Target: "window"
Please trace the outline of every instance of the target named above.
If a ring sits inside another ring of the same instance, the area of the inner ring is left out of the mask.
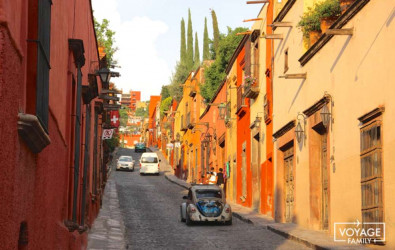
[[[38,15],[38,32],[37,43],[38,47],[37,54],[37,65],[36,106],[36,115],[44,128],[48,133],[49,96],[49,81],[50,59],[50,33],[51,29],[50,25],[51,21],[51,7],[52,3],[51,0],[39,0]]]
[[[158,158],[154,157],[144,157],[141,159],[141,163],[158,163]]]
[[[197,199],[206,198],[222,198],[221,191],[217,190],[196,190],[196,197]]]
[[[381,122],[377,117],[376,119],[364,125],[360,130],[360,147],[361,155],[360,153],[361,169],[361,184],[362,206],[362,216],[363,222],[384,222],[383,207],[383,179],[382,156],[382,127]],[[372,227],[372,225],[363,225],[368,228]]]
[[[253,67],[254,73],[254,77],[256,80],[256,86],[259,86],[259,40],[258,38],[255,42],[254,47],[254,52],[253,50],[254,56],[254,63]]]

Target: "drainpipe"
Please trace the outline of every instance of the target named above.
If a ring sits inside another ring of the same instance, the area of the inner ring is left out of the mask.
[[[82,79],[81,65],[79,64],[78,64],[77,69],[77,83],[76,106],[76,111],[75,134],[75,143],[74,166],[74,178],[73,199],[73,203],[72,218],[73,222],[77,222],[77,206],[79,175],[79,166],[80,158],[79,160],[80,152],[80,132],[81,124],[80,120],[81,114],[81,93],[82,85],[81,87]]]
[[[89,164],[89,156],[90,132],[90,123],[91,115],[90,117],[91,109],[90,111],[91,107],[88,103],[88,105],[86,105],[86,117],[85,138],[85,148],[84,159],[83,180],[82,200],[81,217],[81,221],[80,225],[84,228],[85,218],[86,196],[87,182],[87,172]]]

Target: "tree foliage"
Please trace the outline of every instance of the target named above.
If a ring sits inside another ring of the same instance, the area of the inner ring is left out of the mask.
[[[129,108],[128,108],[124,106],[123,107],[122,106],[120,110],[119,108],[120,120],[120,126],[126,127],[127,126],[128,118],[128,114]]]
[[[193,51],[193,33],[192,26],[191,13],[189,8],[188,10],[188,20],[187,39],[187,57],[186,62],[188,69],[189,69],[193,68],[194,64],[193,58],[194,60]]]
[[[98,44],[98,45],[104,47],[108,63],[108,65],[115,64],[117,63],[114,59],[114,53],[119,49],[114,45],[115,41],[115,37],[114,39],[115,32],[109,28],[109,20],[103,18],[102,23],[101,23],[94,19],[94,23]]]
[[[207,24],[207,19],[205,16],[204,36],[203,39],[203,62],[204,60],[208,60],[210,59],[210,55],[209,46],[210,43],[208,35]]]
[[[195,45],[194,60],[194,67],[197,68],[200,64],[200,55],[198,41],[198,36],[196,31],[195,36]]]
[[[170,96],[169,86],[163,85],[161,90],[161,94],[160,94],[163,100],[164,99],[165,99]]]
[[[235,34],[246,31],[246,28],[239,27],[233,30],[229,26],[227,35],[220,34],[224,36],[220,41],[218,51],[218,55],[214,62],[205,71],[205,83],[200,86],[201,95],[207,101],[211,100],[220,85],[226,76],[225,71],[232,56],[238,45],[243,37]]]
[[[182,17],[181,24],[181,37],[180,54],[180,62],[185,63],[186,63],[186,48],[185,31],[185,23],[183,18]]]
[[[135,112],[135,116],[141,117],[143,118],[147,118],[148,116],[148,108],[144,107],[139,107],[141,108],[137,108]]]
[[[171,97],[169,97],[167,98],[162,101],[161,100],[160,109],[160,114],[162,118],[164,116],[164,112],[169,110],[172,103],[172,99],[174,98]]]
[[[214,60],[217,56],[219,47],[220,39],[220,34],[218,26],[218,22],[216,14],[214,10],[211,10],[212,19],[213,29],[213,49],[215,53],[213,58]]]

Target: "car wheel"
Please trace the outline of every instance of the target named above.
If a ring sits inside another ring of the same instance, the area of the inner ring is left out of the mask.
[[[229,221],[225,221],[225,223],[223,224],[228,225],[232,225],[232,217]]]
[[[191,226],[193,222],[194,221],[190,220],[190,218],[187,212],[186,215],[186,225]]]
[[[180,220],[181,222],[185,222],[186,221],[182,216],[182,206],[180,206]]]

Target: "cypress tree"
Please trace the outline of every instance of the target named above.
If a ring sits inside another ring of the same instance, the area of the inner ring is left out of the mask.
[[[194,63],[195,67],[199,66],[200,64],[200,55],[199,50],[198,39],[197,32],[195,32],[195,46],[194,59]]]
[[[203,61],[206,60],[208,60],[210,58],[209,53],[210,53],[209,50],[209,40],[207,26],[207,19],[205,16],[204,36],[203,45]]]
[[[185,23],[183,18],[182,17],[181,24],[181,39],[180,56],[180,62],[181,64],[185,64],[186,62],[186,48],[185,31]]]
[[[193,59],[193,33],[192,28],[191,13],[189,8],[188,13],[188,20],[187,39],[187,45],[186,62],[188,70],[191,70],[194,64]]]
[[[213,29],[213,45],[215,54],[215,58],[218,53],[219,43],[220,36],[219,33],[218,23],[215,11],[213,9],[211,12],[212,17]]]

